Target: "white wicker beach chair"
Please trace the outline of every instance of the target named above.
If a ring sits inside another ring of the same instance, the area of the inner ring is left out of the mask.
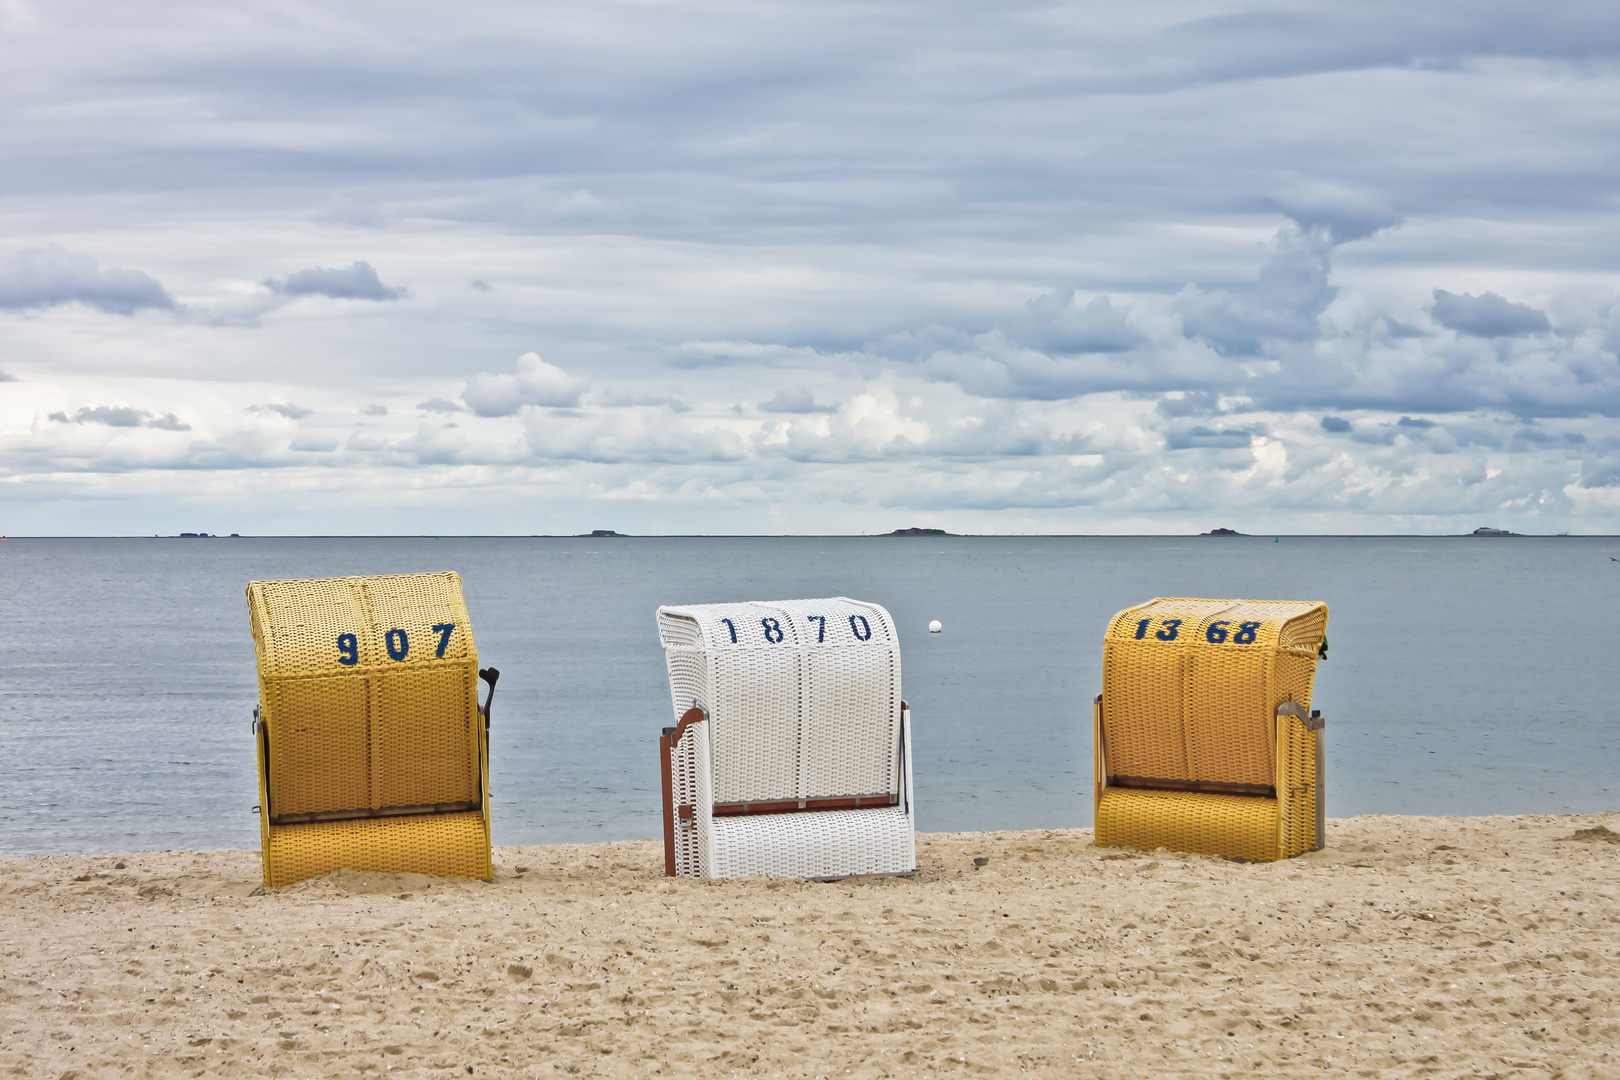
[[[661,740],[667,875],[717,878],[755,875],[835,879],[853,874],[908,873],[915,869],[914,814],[911,795],[909,711],[901,697],[900,652],[892,619],[882,606],[841,598],[658,608],[657,622],[667,664],[677,726],[665,729]]]

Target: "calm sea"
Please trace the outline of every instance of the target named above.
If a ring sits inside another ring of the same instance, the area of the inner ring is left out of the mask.
[[[931,832],[1090,825],[1090,701],[1098,689],[1102,631],[1114,611],[1156,595],[1325,600],[1330,606],[1331,657],[1319,667],[1315,704],[1329,716],[1328,813],[1479,814],[1620,809],[1616,655],[1620,655],[1620,541],[1612,538],[1266,538],[706,538],[12,539],[0,544],[0,854],[91,853],[159,848],[254,848],[258,842],[251,714],[255,699],[254,657],[242,589],[250,579],[453,569],[463,577],[482,661],[502,669],[492,732],[495,841],[504,845],[659,836],[657,732],[672,720],[652,614],[657,604],[846,595],[885,604],[901,626],[905,695],[913,706],[918,827]]]

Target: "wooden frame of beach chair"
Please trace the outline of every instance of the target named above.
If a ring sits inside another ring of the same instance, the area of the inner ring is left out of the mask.
[[[339,869],[492,878],[488,791],[488,724],[498,670],[479,671],[476,646],[457,574],[427,574],[250,582],[247,597],[257,657],[259,700],[253,724],[258,760],[263,873],[272,888]],[[479,677],[489,683],[489,702],[478,704]]]
[[[909,709],[901,698],[899,646],[892,619],[882,606],[840,598],[661,607],[655,616],[666,658],[676,724],[661,734],[666,875],[714,878],[754,875],[830,879],[860,874],[901,874],[915,871],[915,818],[912,797]]]
[[[1322,603],[1158,598],[1116,614],[1105,638],[1103,691],[1094,702],[1094,802],[1097,842],[1260,860],[1289,858],[1324,846],[1323,718],[1310,708],[1316,663],[1324,647],[1328,608]]]

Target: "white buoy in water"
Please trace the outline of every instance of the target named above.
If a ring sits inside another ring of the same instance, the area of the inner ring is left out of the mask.
[[[929,623],[929,633],[938,633],[942,632],[942,626],[941,622],[937,620],[934,620]]]

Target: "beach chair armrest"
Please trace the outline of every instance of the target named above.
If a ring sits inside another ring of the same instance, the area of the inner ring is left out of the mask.
[[[669,739],[671,748],[677,746],[686,732],[696,724],[708,719],[706,710],[699,706],[693,706],[682,715],[676,727],[665,729],[665,733]]]
[[[676,726],[663,728],[659,739],[661,763],[665,851],[665,874],[672,877],[678,874],[677,837],[677,820],[689,824],[694,822],[696,807],[689,804],[676,805],[674,765],[674,753],[685,733],[696,725],[708,719],[706,710],[695,704],[681,716]]]
[[[1300,719],[1306,730],[1314,732],[1323,730],[1325,724],[1325,719],[1319,710],[1308,710],[1294,702],[1286,702],[1278,706],[1277,716],[1292,716]]]

